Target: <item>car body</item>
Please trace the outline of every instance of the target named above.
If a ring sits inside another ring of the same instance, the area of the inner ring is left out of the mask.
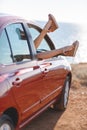
[[[70,64],[69,64],[65,58],[66,57],[59,56],[41,60],[37,58],[37,53],[40,53],[49,50],[54,50],[55,48],[54,44],[47,34],[46,35],[38,48],[36,49],[34,45],[34,39],[39,35],[42,30],[41,28],[34,23],[15,16],[5,15],[0,15],[0,127],[3,130],[6,128],[6,130],[20,129],[24,126],[30,121],[46,109],[51,106],[52,106],[56,109],[62,109],[62,110],[66,109],[67,103],[68,103],[69,91],[71,81],[72,77]],[[21,55],[20,57],[16,57],[16,56],[21,54],[26,55],[24,54],[30,55],[30,58],[26,59],[21,59]],[[23,31],[26,38],[27,39],[21,39],[18,29]]]

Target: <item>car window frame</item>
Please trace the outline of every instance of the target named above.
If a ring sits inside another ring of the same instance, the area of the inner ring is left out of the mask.
[[[28,46],[29,52],[30,52],[31,60],[31,61],[37,58],[36,57],[35,54],[36,56],[36,52],[33,48],[31,44],[32,40],[31,35],[27,28],[28,28],[27,24],[23,22],[17,21],[18,22],[13,22],[8,24],[5,26],[4,27],[1,31],[0,36],[4,30],[8,41],[9,47],[11,53],[12,61],[11,63],[3,64],[1,62],[1,66],[4,65],[4,66],[8,66],[14,64],[22,64],[30,61],[28,60],[29,61],[25,61],[15,62],[13,57],[13,53],[10,41],[8,34],[6,30],[6,27],[11,25],[12,24],[21,24],[25,33]],[[32,50],[32,48],[34,51],[34,55]]]
[[[14,51],[12,47],[12,42],[11,42],[10,35],[8,34],[7,27],[9,27],[7,26],[5,29],[6,29],[6,33],[7,33],[8,40],[10,45],[10,48],[12,53],[11,54],[12,54],[12,58],[13,58],[13,63],[17,62],[18,63],[18,62],[21,63],[21,62],[25,62],[25,61],[15,61],[13,53],[14,54]],[[21,25],[22,28],[24,32],[25,35],[26,35],[26,33],[22,23],[14,23],[9,25],[9,26],[12,25],[14,26],[14,25],[16,25],[18,24]],[[28,44],[27,36],[26,37],[27,46],[28,48],[27,48],[30,56],[30,59],[31,59],[31,54],[30,54],[29,44]],[[13,25],[13,24],[15,24]],[[26,61],[27,62],[27,61]]]

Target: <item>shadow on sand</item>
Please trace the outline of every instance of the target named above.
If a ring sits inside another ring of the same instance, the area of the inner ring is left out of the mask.
[[[58,111],[57,111],[50,109],[48,109],[40,115],[29,123],[27,126],[22,129],[23,130],[53,130],[56,124],[60,118],[63,113],[64,112]]]

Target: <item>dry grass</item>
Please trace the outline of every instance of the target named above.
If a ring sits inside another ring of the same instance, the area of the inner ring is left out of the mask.
[[[78,88],[82,86],[83,87],[87,87],[87,64],[85,63],[81,63],[79,64],[71,65],[72,67],[72,76],[73,74],[72,83],[72,88]]]

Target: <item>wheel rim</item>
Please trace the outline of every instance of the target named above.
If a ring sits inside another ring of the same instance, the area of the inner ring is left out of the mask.
[[[5,123],[0,127],[0,130],[11,130],[11,128],[9,124]]]
[[[66,107],[68,102],[69,92],[69,81],[67,81],[66,84],[65,88],[64,101],[64,107]]]

